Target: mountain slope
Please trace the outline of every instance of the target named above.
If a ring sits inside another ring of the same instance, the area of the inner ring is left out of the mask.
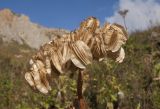
[[[68,32],[68,31],[61,29],[50,29],[39,25],[31,22],[29,18],[29,17],[26,16],[22,14],[17,14],[8,9],[2,9],[4,10],[0,10],[0,36],[4,42],[8,42],[15,41],[19,43],[19,44],[23,44],[25,43],[31,47],[34,48],[39,48],[40,46],[41,45],[49,41],[58,35],[62,36],[61,35]]]

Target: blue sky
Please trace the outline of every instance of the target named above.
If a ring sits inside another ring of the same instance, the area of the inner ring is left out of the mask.
[[[84,19],[89,16],[94,16],[98,18],[103,24],[104,22],[106,17],[112,16],[114,12],[116,4],[118,3],[118,0],[0,0],[0,9],[7,8],[8,8],[17,13],[22,13],[30,17],[31,21],[35,22],[47,27],[58,28],[62,28],[72,30],[79,26],[80,22]]]

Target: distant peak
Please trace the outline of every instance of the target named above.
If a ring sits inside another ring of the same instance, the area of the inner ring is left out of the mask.
[[[5,9],[0,9],[0,15],[5,16],[15,16],[20,17],[21,15],[22,14],[18,14],[8,8],[3,8]]]
[[[0,13],[8,13],[13,14],[13,13],[10,9],[6,8],[2,9],[0,9]]]
[[[30,21],[29,17],[25,15],[21,14],[18,14],[7,8],[3,9],[0,9],[0,18],[3,19],[4,23],[5,22],[11,23],[13,20],[14,19],[18,19],[19,18],[23,20],[24,21]]]

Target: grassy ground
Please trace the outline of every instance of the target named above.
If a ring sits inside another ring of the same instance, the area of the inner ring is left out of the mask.
[[[91,79],[88,84],[90,84],[85,93],[86,100],[87,100],[91,108],[96,109],[105,109],[106,103],[109,101],[113,101],[115,96],[116,90],[120,90],[124,92],[125,96],[122,105],[122,109],[160,109],[160,81],[154,81],[153,78],[160,76],[160,52],[159,54],[160,48],[160,28],[156,27],[145,31],[132,33],[126,45],[125,44],[126,57],[123,63],[118,65],[114,62],[106,61],[99,63],[95,62],[90,66],[88,66],[88,70],[90,73]],[[5,43],[0,40],[0,109],[44,109],[52,106],[57,103],[55,98],[57,93],[54,89],[51,95],[45,96],[32,90],[31,89],[26,82],[24,78],[24,73],[28,67],[28,61],[31,56],[35,51],[26,45],[20,45],[15,42],[11,43]],[[73,81],[67,80],[66,87],[73,86],[73,90],[70,91],[75,92],[74,86],[75,82]],[[67,94],[71,96],[75,94],[69,93]],[[66,97],[66,102],[69,100]],[[61,104],[60,107],[63,107],[63,104]],[[155,33],[159,35],[156,36]]]

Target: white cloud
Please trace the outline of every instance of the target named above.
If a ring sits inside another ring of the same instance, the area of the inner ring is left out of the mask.
[[[160,2],[159,4],[158,0],[120,0],[118,6],[117,10],[115,10],[114,15],[110,17],[106,18],[106,20],[112,23],[115,22],[123,25],[123,20],[122,18],[117,12],[120,10],[128,9],[130,11],[127,13],[126,20],[126,24],[130,33],[131,31],[140,30],[144,30],[151,26],[158,25],[160,24]]]

